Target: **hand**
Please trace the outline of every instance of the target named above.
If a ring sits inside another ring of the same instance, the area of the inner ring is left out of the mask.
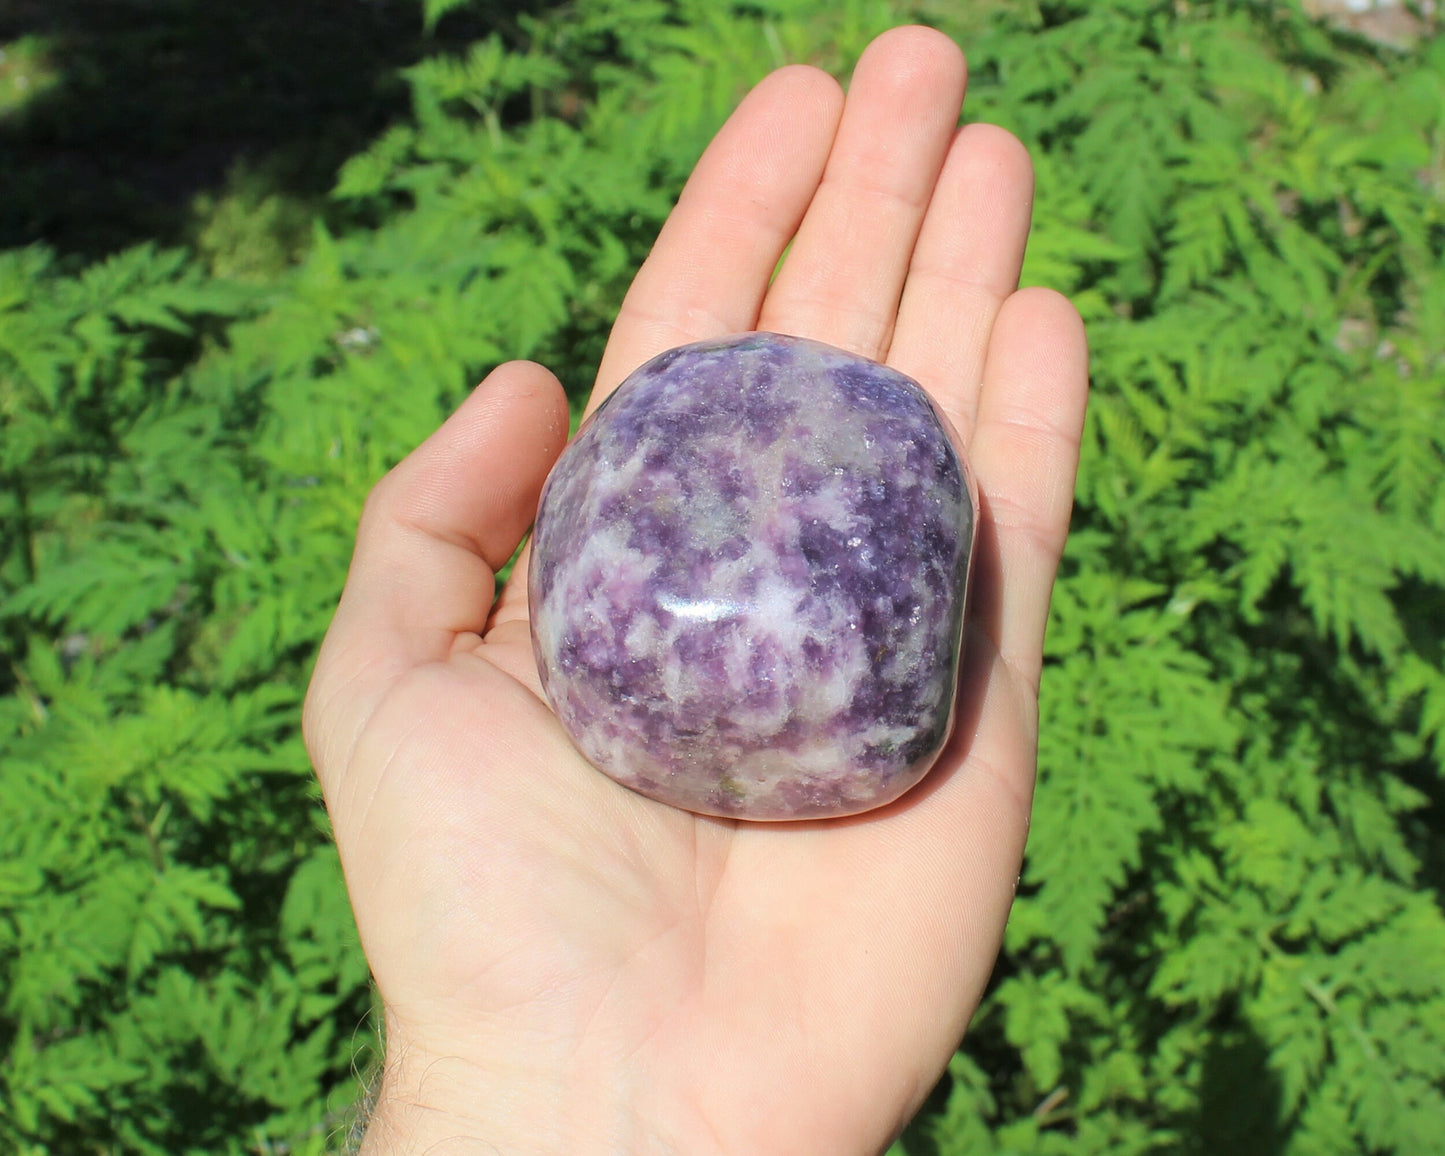
[[[1029,224],[1033,179],[1025,148],[998,127],[957,127],[966,63],[950,40],[925,28],[899,28],[879,37],[859,61],[847,99],[829,76],[808,67],[785,67],[758,84],[707,149],[626,298],[599,371],[593,404],[648,357],[678,344],[755,328],[812,337],[885,361],[928,387],[966,441],[983,504],[958,730],[940,762],[918,788],[887,808],[850,819],[777,825],[694,817],[626,791],[581,761],[542,699],[530,647],[523,571],[494,603],[494,575],[529,528],[543,479],[567,437],[567,407],[556,380],[540,366],[515,362],[498,368],[438,432],[375,487],[362,520],[352,569],[309,693],[304,727],[335,829],[360,932],[386,1011],[386,1068],[365,1150],[512,1153],[743,1156],[880,1152],[918,1108],[962,1036],[995,960],[1025,845],[1036,755],[1037,692],[1047,605],[1068,522],[1086,391],[1086,349],[1078,314],[1054,292],[1015,289]]]

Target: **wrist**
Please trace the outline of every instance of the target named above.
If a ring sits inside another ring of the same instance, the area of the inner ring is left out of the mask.
[[[389,1043],[379,1085],[373,1094],[362,1132],[359,1156],[421,1156],[424,1152],[441,1156],[470,1156],[473,1152],[490,1156],[519,1156],[543,1151],[544,1135],[522,1136],[519,1121],[530,1113],[507,1096],[495,1096],[488,1104],[476,1090],[482,1080],[465,1062],[451,1057],[431,1058]]]
[[[661,1129],[629,1085],[626,1070],[616,1066],[586,1065],[555,1056],[557,1063],[522,1061],[518,1050],[506,1050],[504,1059],[485,1063],[424,1050],[389,1039],[381,1083],[363,1133],[359,1156],[604,1156],[692,1156],[700,1150],[685,1146]]]

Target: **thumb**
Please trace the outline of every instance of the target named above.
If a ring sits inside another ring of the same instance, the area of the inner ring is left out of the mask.
[[[483,630],[495,592],[495,572],[509,558],[534,518],[540,488],[568,436],[568,403],[556,378],[539,364],[517,361],[498,366],[430,438],[379,481],[366,501],[345,589],[317,662],[302,719],[306,740],[324,789],[341,752],[349,751],[375,706],[398,677],[419,664],[447,659],[460,635]]]

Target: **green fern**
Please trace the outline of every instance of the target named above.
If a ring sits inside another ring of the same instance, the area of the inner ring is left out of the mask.
[[[0,737],[0,1143],[17,1151],[323,1151],[355,1088],[356,1027],[372,1010],[366,970],[298,733],[301,687],[342,582],[364,493],[499,360],[528,355],[553,365],[576,400],[585,393],[621,295],[703,145],[746,87],[777,64],[805,60],[843,73],[877,31],[922,15],[965,43],[972,67],[968,117],[1004,123],[1035,153],[1039,199],[1024,280],[1069,291],[1090,321],[1094,384],[1072,534],[1052,611],[1041,710],[1041,771],[1029,854],[994,986],[941,1087],[897,1147],[901,1153],[1428,1152],[1445,1132],[1445,923],[1439,843],[1445,743],[1445,203],[1440,199],[1445,40],[1390,55],[1338,36],[1293,5],[1139,0],[1021,4],[663,0],[578,0],[406,71],[413,112],[338,172],[330,223],[315,222],[291,269],[260,285],[214,276],[227,262],[144,245],[75,272],[38,247],[0,254],[0,632],[6,652]],[[418,19],[432,29],[464,0],[425,0]]]

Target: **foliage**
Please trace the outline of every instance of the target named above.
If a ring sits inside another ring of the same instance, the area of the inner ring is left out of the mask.
[[[1000,118],[1044,152],[1039,216],[1066,204],[1118,247],[1076,262],[1073,285],[1091,317],[1094,389],[1075,528],[1053,609],[1043,707],[1040,787],[1028,862],[998,979],[955,1074],[945,1115],[920,1125],[922,1152],[1131,1151],[1426,1152],[1445,1134],[1445,922],[1440,915],[1441,751],[1442,406],[1445,402],[1445,203],[1445,43],[1400,60],[1341,45],[1297,15],[1245,5],[1203,7],[1123,2],[1058,9],[1046,19],[1002,18],[974,43],[976,115]]]
[[[970,117],[1005,123],[1034,148],[1040,180],[1026,279],[1070,291],[1091,322],[1094,388],[1074,531],[1052,612],[1035,829],[1003,960],[963,1052],[899,1145],[908,1153],[1429,1152],[1445,1132],[1442,588],[1445,584],[1445,44],[1394,54],[1325,30],[1286,4],[1064,3],[922,4],[922,13],[970,50]],[[190,252],[142,245],[72,273],[37,246],[0,255],[0,809],[0,1144],[17,1151],[323,1151],[356,1093],[371,996],[296,727],[308,665],[335,602],[364,492],[499,359],[528,355],[550,364],[580,398],[624,288],[700,149],[743,90],[774,64],[803,59],[842,72],[872,35],[913,12],[888,1],[578,0],[408,69],[414,112],[342,167],[324,221],[242,179]],[[415,20],[445,28],[467,4],[425,0]]]

